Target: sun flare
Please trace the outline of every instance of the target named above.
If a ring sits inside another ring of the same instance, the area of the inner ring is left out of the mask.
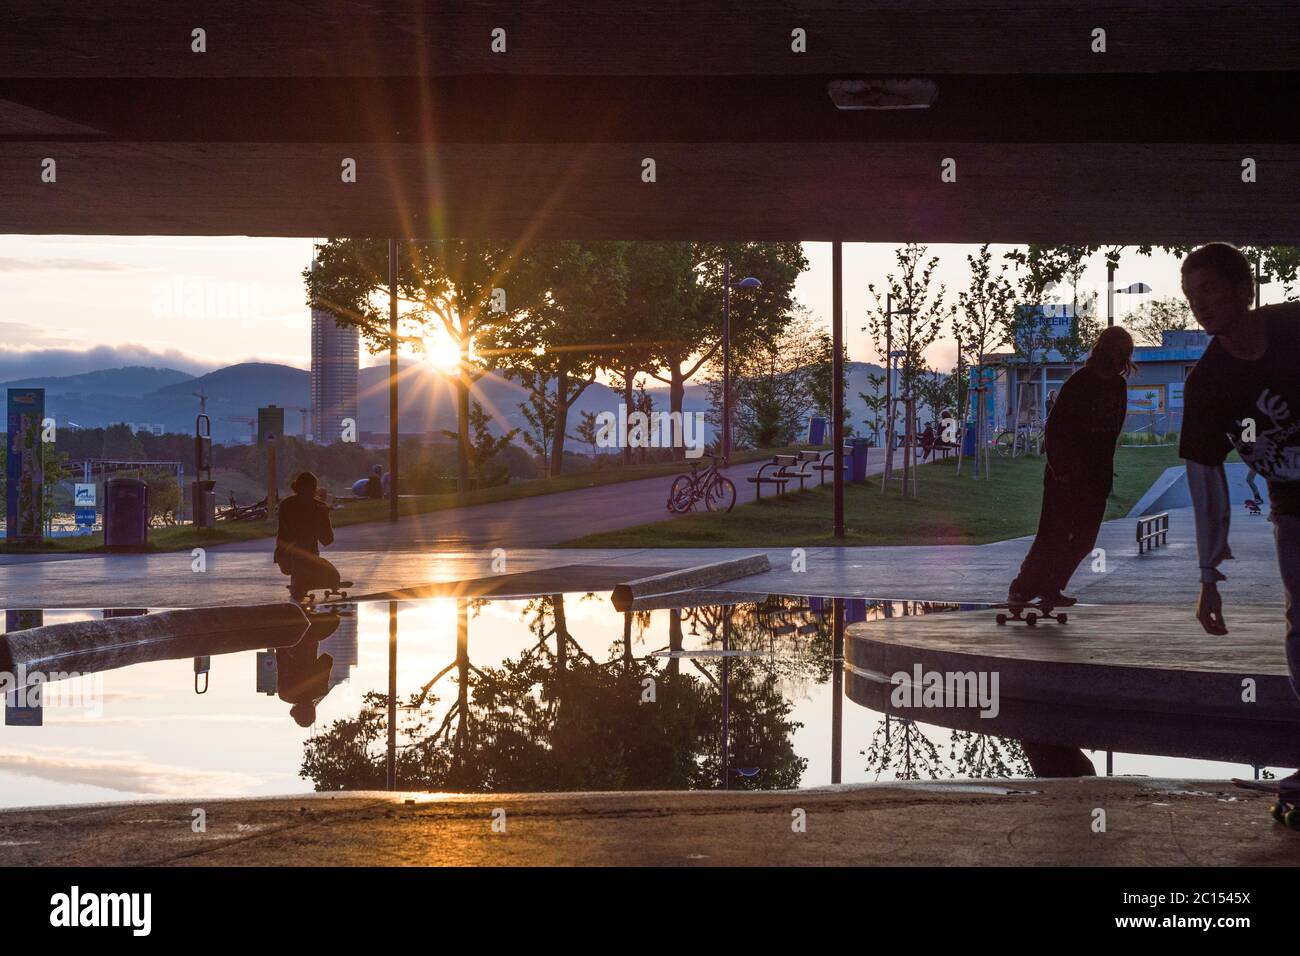
[[[456,371],[460,362],[460,353],[456,344],[447,338],[425,338],[424,343],[424,349],[425,359],[439,369],[446,372]]]

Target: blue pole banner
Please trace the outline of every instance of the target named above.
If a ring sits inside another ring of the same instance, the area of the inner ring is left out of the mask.
[[[45,390],[41,388],[8,388],[7,393],[6,435],[7,439],[6,472],[6,539],[17,542],[38,542],[42,540],[43,458],[41,451],[41,433],[45,412]]]

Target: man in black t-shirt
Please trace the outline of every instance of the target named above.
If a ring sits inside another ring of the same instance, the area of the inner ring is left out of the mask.
[[[1268,481],[1271,513],[1286,606],[1286,652],[1293,690],[1300,696],[1300,359],[1300,302],[1252,308],[1253,274],[1251,264],[1241,251],[1226,243],[1210,243],[1191,252],[1182,265],[1182,286],[1197,321],[1214,338],[1185,382],[1185,412],[1180,444],[1195,514],[1202,589],[1195,615],[1208,634],[1228,634],[1217,582],[1227,579],[1217,565],[1232,556],[1228,544],[1230,508],[1223,462],[1234,447],[1244,462]],[[1282,800],[1300,803],[1300,773],[1280,781]]]

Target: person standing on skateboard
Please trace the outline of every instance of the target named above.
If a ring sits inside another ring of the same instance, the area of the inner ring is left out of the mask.
[[[283,573],[290,576],[289,590],[292,601],[301,602],[311,590],[323,588],[337,589],[342,581],[337,569],[328,561],[320,557],[319,546],[333,543],[333,535],[328,506],[316,497],[318,482],[314,474],[304,471],[295,478],[291,486],[294,493],[279,505],[279,521],[274,560]]]
[[[1244,462],[1268,481],[1270,512],[1285,600],[1286,631],[1285,646],[1292,690],[1300,695],[1300,302],[1251,308],[1254,290],[1253,267],[1245,255],[1232,244],[1215,242],[1194,249],[1182,262],[1182,287],[1196,320],[1213,339],[1184,383],[1185,416],[1178,454],[1184,459],[1195,518],[1201,587],[1195,614],[1205,631],[1216,636],[1228,634],[1217,584],[1227,578],[1217,566],[1232,555],[1228,545],[1230,505],[1223,462],[1234,447]],[[1278,782],[1281,802],[1300,805],[1300,771]]]
[[[1008,591],[1008,604],[1021,607],[1039,599],[1053,607],[1069,607],[1077,600],[1062,593],[1078,565],[1093,549],[1112,486],[1114,451],[1128,410],[1125,377],[1132,372],[1133,339],[1125,329],[1115,326],[1101,332],[1083,368],[1073,374],[1062,387],[1046,423],[1046,465],[1041,513],[1036,537]]]

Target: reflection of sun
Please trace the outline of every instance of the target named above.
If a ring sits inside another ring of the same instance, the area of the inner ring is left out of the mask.
[[[424,347],[425,359],[440,369],[447,372],[455,371],[459,367],[460,359],[460,353],[456,343],[446,336],[424,338]]]

